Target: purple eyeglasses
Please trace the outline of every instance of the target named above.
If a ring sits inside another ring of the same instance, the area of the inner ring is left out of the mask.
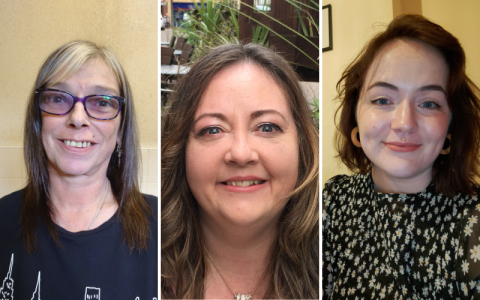
[[[40,108],[43,112],[54,115],[66,115],[71,111],[77,102],[82,102],[88,116],[94,119],[101,120],[111,120],[117,117],[126,100],[123,97],[106,95],[91,95],[81,98],[60,90],[43,88],[35,90]]]

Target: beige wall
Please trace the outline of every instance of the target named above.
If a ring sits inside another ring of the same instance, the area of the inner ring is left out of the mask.
[[[334,114],[338,103],[333,101],[336,96],[336,84],[340,77],[342,72],[346,67],[355,57],[368,39],[383,28],[380,24],[384,23],[388,23],[393,19],[392,2],[383,0],[331,0],[329,1],[323,1],[321,5],[332,4],[332,12],[333,50],[322,53],[322,186],[329,179],[335,175],[340,174],[348,174],[349,172],[340,161],[334,158],[336,154],[333,148],[333,136],[335,131],[334,120]]]
[[[422,0],[422,5],[423,15],[432,21],[440,25],[455,36],[460,42],[466,54],[467,60],[467,75],[478,85],[480,85],[480,20],[479,16],[480,12],[480,1],[474,0],[450,1],[452,0]]]
[[[150,154],[150,150],[157,151],[158,131],[158,53],[158,4],[157,0],[64,0],[60,1],[42,0],[20,0],[16,1],[2,1],[0,7],[0,118],[3,124],[0,130],[0,173],[0,197],[4,194],[5,189],[13,191],[22,181],[23,158],[15,153],[20,152],[23,142],[23,127],[25,110],[28,96],[33,87],[36,75],[42,63],[51,52],[63,44],[76,39],[86,39],[109,47],[115,52],[123,66],[131,84],[138,118],[142,153]],[[156,173],[156,164],[158,160],[155,156],[155,171],[142,170],[142,174]],[[149,177],[148,182],[153,184],[157,182],[156,174]],[[150,163],[150,155],[143,157],[144,163]],[[148,190],[157,190],[150,184]]]
[[[0,146],[21,146],[23,137],[23,124],[27,98],[33,86],[36,74],[44,60],[53,50],[69,41],[77,39],[88,39],[112,48],[122,63],[131,82],[137,109],[142,147],[157,147],[157,46],[157,0],[94,0],[87,1],[65,0],[61,1],[41,0],[34,1],[21,0],[17,1],[3,1],[0,11],[1,24],[0,29],[0,89],[0,118],[3,124],[0,134]]]
[[[322,88],[322,118],[322,152],[323,163],[322,168],[322,185],[333,175],[350,173],[342,163],[332,157],[336,155],[332,146],[334,130],[333,116],[336,106],[332,100],[336,95],[335,86],[343,71],[373,34],[383,29],[373,23],[389,23],[393,18],[393,8],[392,3],[397,5],[398,0],[389,1],[379,0],[331,0],[322,2],[323,5],[332,4],[333,50],[322,54],[323,63],[322,72],[323,77]],[[480,41],[478,31],[480,27],[480,19],[478,15],[480,11],[480,1],[474,0],[457,1],[445,0],[421,0],[421,9],[423,16],[440,25],[459,39],[466,53],[467,61],[467,73],[476,84],[480,85]],[[402,2],[407,5],[408,0]]]

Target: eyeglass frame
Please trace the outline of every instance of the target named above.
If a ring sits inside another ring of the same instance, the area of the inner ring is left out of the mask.
[[[90,95],[83,97],[78,97],[71,94],[67,92],[61,90],[45,88],[40,88],[35,90],[36,98],[38,102],[38,105],[41,111],[53,115],[61,115],[61,116],[69,114],[75,106],[76,102],[81,102],[83,105],[86,113],[90,118],[103,121],[115,119],[120,113],[125,102],[125,97],[98,94]],[[50,91],[59,92],[67,94],[73,98],[73,103],[70,109],[66,113],[60,114],[51,113],[46,111],[41,108],[39,98],[40,94],[45,91]],[[117,113],[114,117],[105,119],[98,118],[91,116],[86,107],[86,99],[90,98],[93,97],[110,97],[115,99],[119,101],[119,107]]]

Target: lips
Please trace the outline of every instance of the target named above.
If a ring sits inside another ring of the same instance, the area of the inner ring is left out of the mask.
[[[228,190],[231,191],[253,191],[263,187],[266,182],[266,180],[255,176],[238,176],[234,177],[231,177],[226,180],[219,183]]]
[[[397,152],[411,152],[416,150],[421,147],[421,144],[408,143],[396,142],[384,142],[385,145],[391,150]]]
[[[260,184],[264,182],[263,180],[250,180],[246,181],[229,181],[225,182],[226,185],[235,186],[243,187],[255,185]]]

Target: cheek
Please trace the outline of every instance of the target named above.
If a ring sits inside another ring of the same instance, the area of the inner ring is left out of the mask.
[[[203,148],[194,141],[189,141],[186,148],[186,171],[187,181],[194,194],[200,187],[204,186],[204,182],[206,182],[210,176],[209,177],[209,173],[216,168],[212,166],[211,158],[212,152],[209,153]]]
[[[52,118],[47,117],[43,117],[42,120],[42,125],[41,136],[43,145],[46,151],[48,151],[50,147],[49,146],[50,143],[52,143],[52,135],[54,132],[55,128],[59,128],[59,124],[55,124],[54,119]]]
[[[299,161],[299,153],[298,142],[296,137],[289,142],[284,143],[282,147],[278,147],[271,145],[273,147],[263,146],[264,153],[263,158],[263,163],[272,176],[278,178],[283,190],[290,191],[294,189],[298,177]]]
[[[443,140],[446,135],[448,131],[449,123],[450,118],[446,116],[442,116],[442,117],[427,119],[423,122],[422,122],[421,126],[422,126],[426,135],[427,136],[433,139],[439,139]]]
[[[370,139],[374,139],[379,136],[381,132],[390,130],[390,123],[388,120],[388,116],[386,116],[379,114],[370,113],[366,112],[362,116],[358,121],[358,126],[362,142],[366,142]]]

